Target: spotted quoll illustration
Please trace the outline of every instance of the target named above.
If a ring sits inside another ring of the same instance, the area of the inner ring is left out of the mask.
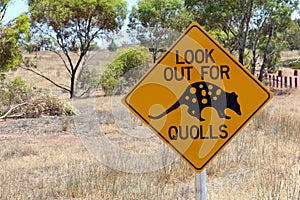
[[[230,93],[226,92],[217,86],[208,82],[200,81],[201,82],[196,82],[187,87],[185,91],[177,101],[164,112],[156,116],[149,115],[149,119],[159,119],[164,116],[178,108],[180,106],[184,104],[188,106],[188,112],[191,116],[195,117],[201,121],[205,121],[205,119],[201,117],[201,113],[204,108],[208,107],[212,107],[217,110],[218,114],[220,118],[230,119],[232,118],[224,113],[226,108],[233,110],[236,114],[241,115],[240,105],[237,100],[238,96],[236,93],[232,92]]]

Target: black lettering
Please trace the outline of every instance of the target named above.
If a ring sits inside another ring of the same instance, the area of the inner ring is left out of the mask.
[[[179,61],[179,52],[180,51],[176,50],[176,64],[185,64],[185,62],[183,61]]]
[[[201,124],[199,127],[200,135],[200,139],[209,139],[209,138],[204,136],[203,133],[204,135],[203,131],[203,127]]]
[[[179,81],[183,80],[184,76],[184,67],[181,67],[181,77],[178,77],[179,72],[177,71],[177,67],[174,67],[175,78],[178,82]]]
[[[190,66],[187,66],[189,67],[185,67],[183,68],[187,69],[187,80],[190,80],[190,74],[191,76],[190,70],[194,67]]]
[[[164,70],[164,79],[167,81],[171,81],[173,78],[173,69],[169,67],[166,67]]]
[[[181,67],[180,72],[177,69],[177,67],[174,67],[174,69],[170,67],[166,67],[164,70],[164,78],[166,81],[170,81],[174,79],[174,78],[178,81],[180,81],[184,79],[185,78],[187,78],[187,80],[190,80],[191,76],[191,70],[193,67],[191,66],[187,66],[189,67]]]
[[[221,70],[220,68],[221,73],[221,77],[223,80],[224,76],[225,75],[227,79],[230,79],[229,74],[229,70],[230,70],[229,66],[225,65],[222,65],[220,66]]]
[[[211,139],[219,139],[217,138],[225,139],[228,137],[228,133],[226,129],[228,125],[222,124],[219,127],[219,131],[222,132],[218,135],[214,134],[213,131],[213,125],[209,125],[207,132],[203,126],[203,125],[198,126],[196,125],[181,127],[183,126],[170,126],[168,130],[168,135],[171,140],[176,140],[179,138],[178,137],[183,140],[187,140],[189,138],[194,140],[199,139],[204,139],[202,140]]]
[[[185,137],[183,134],[182,128],[183,127],[179,126],[179,132],[180,138],[184,140],[188,138],[189,134],[188,133],[189,129],[188,131],[188,126],[186,126]]]
[[[169,137],[171,140],[177,140],[178,136],[178,130],[176,126],[171,126],[168,131]],[[171,131],[174,130],[173,132]]]
[[[212,49],[208,52],[207,48],[206,50],[205,48],[206,59],[206,63],[208,63],[208,59],[209,59],[213,62],[211,63],[215,63],[215,62],[211,54],[213,53],[214,49]]]
[[[191,64],[194,60],[194,54],[192,50],[189,49],[185,51],[184,58],[186,63]],[[188,54],[190,54],[191,55],[189,61],[188,58]]]
[[[204,59],[204,51],[202,49],[198,49],[197,51],[196,49],[195,56],[196,62],[200,64],[203,63]],[[201,54],[199,57],[199,53],[201,53]],[[202,59],[199,59],[200,58]]]
[[[221,133],[219,136],[220,138],[225,139],[228,137],[228,132],[225,130],[223,129],[228,127],[224,124],[223,124],[219,126],[219,129]]]
[[[201,73],[202,79],[203,81],[205,77],[204,76],[205,74],[209,74],[207,73],[209,72],[204,70],[209,68],[209,66],[202,66],[201,69]]]
[[[216,79],[218,79],[219,75],[219,68],[216,66],[214,65],[210,67],[210,77],[215,80]]]
[[[192,139],[196,139],[199,138],[199,134],[200,135],[198,126],[194,125],[190,127],[190,135]],[[196,131],[196,135],[194,137],[193,133],[193,129],[197,130]]]
[[[210,139],[218,139],[218,136],[213,136],[213,128],[211,124],[210,127]]]

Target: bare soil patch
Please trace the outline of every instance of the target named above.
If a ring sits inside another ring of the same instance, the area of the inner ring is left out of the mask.
[[[164,168],[153,172],[137,174],[118,171],[106,166],[97,160],[87,149],[80,136],[80,129],[84,124],[74,124],[74,117],[59,117],[55,116],[30,119],[9,119],[0,121],[0,199],[195,199],[194,188],[194,172],[184,163],[179,159]],[[295,90],[275,91],[276,95],[270,103],[218,156],[207,168],[207,199],[300,199],[300,152],[299,148],[300,138],[299,132],[300,122],[300,89]],[[116,120],[111,107],[110,97],[97,97],[97,102],[94,109],[98,120],[98,128],[102,129],[106,137],[125,151],[139,150],[140,154],[155,151],[160,142],[155,135],[147,137],[147,142],[141,137],[145,134],[139,129],[135,130],[137,135],[128,135],[124,136],[115,124]],[[45,53],[39,67],[46,66],[46,71],[58,79],[62,80],[61,66],[55,70],[55,65],[60,63],[46,53]],[[37,86],[55,88],[42,80],[19,69],[10,73],[9,77],[21,76],[31,84]],[[94,63],[100,69],[106,61],[99,61]],[[108,60],[109,55],[98,55]],[[68,96],[57,89],[57,94]],[[51,61],[51,67],[46,65]]]
[[[0,123],[0,143],[2,147],[0,151],[0,189],[0,196],[7,198],[51,199],[60,198],[99,199],[135,199],[139,198],[148,199],[194,199],[194,173],[186,164],[179,160],[163,169],[149,173],[141,174],[134,174],[117,171],[107,167],[97,160],[86,148],[77,132],[78,124],[74,125],[71,117],[50,117],[48,118],[9,120]],[[300,154],[299,147],[300,138],[298,130],[300,123],[300,105],[298,100],[300,96],[299,90],[292,90],[285,94],[277,96],[270,103],[211,164],[207,169],[207,179],[208,199],[265,199],[269,198],[282,199],[298,199],[300,190],[299,185]],[[109,97],[99,97],[98,102],[102,105],[96,108],[99,118],[99,125],[109,139],[120,146],[124,151],[140,149],[141,154],[152,151],[156,144],[156,136],[148,138],[147,143],[141,139],[124,137],[115,125],[114,116],[109,108],[110,102]],[[67,129],[64,128],[67,123]],[[149,139],[152,143],[150,146]]]

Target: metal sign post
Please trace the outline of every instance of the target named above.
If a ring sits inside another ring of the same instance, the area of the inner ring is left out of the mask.
[[[128,92],[122,99],[122,103],[171,148],[194,170],[199,174],[195,174],[195,193],[196,199],[206,200],[206,167],[223,149],[273,97],[272,92],[262,83],[205,30],[198,23],[193,22],[147,72]]]
[[[207,194],[206,196],[207,191],[206,186],[206,169],[205,169],[200,173],[195,173],[195,194],[196,200],[206,200],[206,198]]]

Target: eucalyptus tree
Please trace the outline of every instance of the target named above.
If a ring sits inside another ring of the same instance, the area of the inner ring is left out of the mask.
[[[212,0],[185,0],[185,5],[193,14],[193,19],[197,21],[207,29],[214,32],[218,31],[220,37],[216,34],[219,41],[231,52],[238,51],[238,58],[241,63],[244,64],[244,60],[245,50],[247,45],[248,35],[250,28],[250,22],[252,17],[253,11],[254,0],[223,0],[219,1],[215,0],[211,1]]]
[[[262,80],[263,76],[265,70],[274,70],[278,64],[280,57],[280,52],[288,48],[288,34],[293,24],[291,17],[292,13],[297,9],[298,4],[298,0],[276,1],[271,1],[257,0],[254,8],[253,16],[251,20],[251,25],[252,29],[249,38],[249,43],[248,45],[252,52],[252,63],[251,70],[253,74],[257,69],[259,67],[259,79]],[[259,57],[262,61],[261,67],[257,65],[257,61]]]
[[[141,0],[137,2],[137,7],[133,7],[129,17],[128,32],[130,32],[132,36],[136,38],[140,43],[148,48],[152,54],[154,63],[163,51],[164,52],[178,36],[180,32],[188,26],[192,19],[190,14],[185,7],[183,0]]]
[[[191,12],[193,16],[193,19],[197,21],[207,29],[214,32],[217,37],[220,36],[218,39],[231,53],[237,53],[239,62],[245,65],[245,57],[247,48],[252,50],[252,68],[251,70],[254,74],[256,67],[258,56],[262,61],[259,71],[260,71],[259,79],[262,80],[263,71],[267,68],[271,68],[277,62],[280,55],[280,51],[284,49],[286,32],[290,26],[291,18],[291,14],[298,9],[299,0],[288,0],[284,1],[278,0],[211,0],[185,0],[185,5]]]
[[[126,17],[127,11],[127,5],[125,0],[55,0],[30,0],[28,1],[32,26],[32,33],[39,38],[45,41],[48,46],[47,49],[49,49],[56,53],[61,59],[64,64],[66,72],[69,74],[70,80],[69,86],[54,82],[51,77],[47,77],[33,68],[28,67],[27,69],[46,79],[58,87],[70,93],[70,98],[74,97],[75,77],[84,60],[84,58],[87,54],[93,41],[100,38],[107,38],[112,33],[120,30]],[[74,59],[71,57],[70,53],[75,51],[79,54],[78,58]]]

